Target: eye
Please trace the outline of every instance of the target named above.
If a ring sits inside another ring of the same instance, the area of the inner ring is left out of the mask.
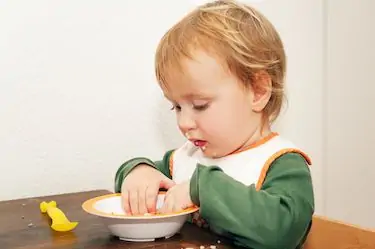
[[[194,105],[194,109],[198,111],[202,111],[206,110],[209,106],[209,105],[207,102],[206,104],[200,105]]]
[[[170,109],[170,110],[174,110],[179,111],[181,110],[181,107],[178,105],[173,105]]]

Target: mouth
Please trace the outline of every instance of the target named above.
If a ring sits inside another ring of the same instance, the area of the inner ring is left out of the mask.
[[[201,140],[190,140],[194,145],[201,148],[205,148],[206,144],[207,146],[207,141]]]

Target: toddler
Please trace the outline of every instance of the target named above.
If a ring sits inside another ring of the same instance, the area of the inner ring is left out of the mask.
[[[270,126],[280,113],[284,98],[284,79],[286,67],[286,58],[282,42],[273,25],[260,13],[250,6],[232,1],[215,1],[198,7],[173,26],[163,37],[157,49],[155,63],[157,80],[165,96],[172,104],[179,128],[188,141],[180,147],[166,152],[162,160],[155,161],[142,157],[133,158],[120,166],[115,177],[115,192],[122,192],[124,210],[132,215],[156,212],[156,197],[160,189],[167,189],[164,207],[157,211],[163,213],[177,212],[194,205],[200,208],[193,218],[194,222],[232,240],[234,244],[250,248],[263,249],[267,248],[288,249],[302,248],[310,229],[314,207],[313,185],[309,169],[310,158],[290,141],[272,130]]]

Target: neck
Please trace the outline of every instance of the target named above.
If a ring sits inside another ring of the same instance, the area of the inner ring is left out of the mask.
[[[258,126],[258,128],[251,132],[248,137],[241,146],[231,153],[229,154],[232,154],[237,153],[252,147],[257,144],[258,141],[262,140],[271,135],[272,135],[271,129],[269,123],[267,123],[262,126]]]

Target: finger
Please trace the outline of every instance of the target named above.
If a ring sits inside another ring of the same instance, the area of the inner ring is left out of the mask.
[[[163,206],[161,210],[161,213],[166,214],[172,212],[174,204],[173,198],[167,198],[167,195]]]
[[[139,214],[138,201],[138,190],[131,190],[133,191],[129,191],[129,200],[130,204],[131,214],[135,215]]]
[[[167,189],[167,190],[176,185],[174,181],[166,177],[160,182],[160,186],[158,187],[162,188]]]
[[[174,209],[175,204],[176,204],[174,200],[175,199],[171,199],[171,201],[169,201],[167,206],[166,209],[165,213],[172,213]]]
[[[156,205],[158,193],[158,188],[156,187],[149,186],[146,190],[146,207],[149,213],[155,213],[156,211]]]
[[[131,214],[130,206],[129,201],[129,191],[126,189],[124,189],[123,191],[122,189],[121,198],[122,196],[121,200],[122,206],[124,210],[125,213],[127,214]]]
[[[178,198],[174,197],[176,198],[173,198],[173,200],[170,205],[167,206],[167,213],[171,213],[176,212],[180,210],[179,201],[178,203]]]
[[[173,207],[171,212],[179,212],[183,210],[185,208],[181,205],[178,205],[178,203],[176,201],[175,204]]]
[[[138,189],[138,209],[140,214],[144,214],[147,213],[146,200],[146,191],[147,187],[143,188]]]

